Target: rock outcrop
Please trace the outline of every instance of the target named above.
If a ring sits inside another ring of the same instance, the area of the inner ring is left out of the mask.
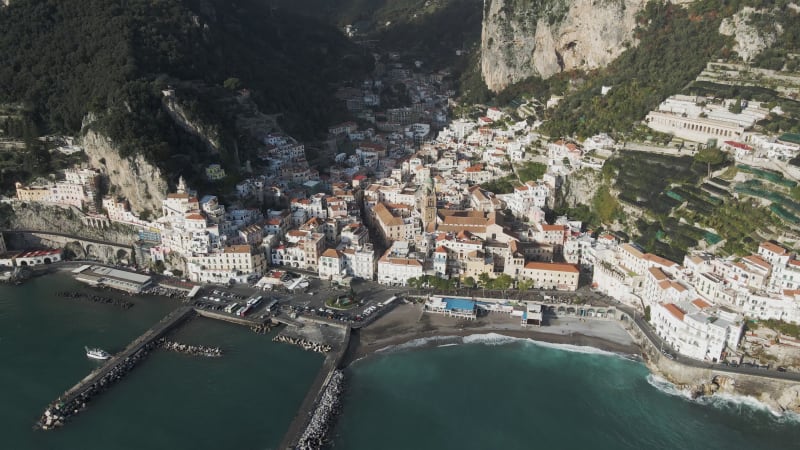
[[[731,17],[723,19],[719,28],[719,33],[728,36],[733,36],[736,43],[733,48],[745,62],[750,61],[764,50],[774,44],[779,34],[783,32],[781,25],[775,22],[770,11],[762,10],[756,10],[751,7],[746,7]],[[760,26],[755,19],[762,16],[772,19],[770,20],[762,21],[768,26]]]
[[[771,378],[752,374],[729,372],[707,368],[689,366],[664,356],[637,328],[633,327],[632,332],[635,341],[642,347],[644,360],[650,371],[662,377],[673,384],[679,389],[686,391],[695,399],[718,394],[727,394],[733,396],[749,397],[757,400],[775,412],[791,412],[800,413],[800,384],[793,380]]]
[[[693,399],[703,396],[710,396],[719,393],[735,393],[735,380],[726,376],[716,375],[709,382],[703,383],[690,387],[690,392]]]
[[[558,198],[557,206],[575,207],[582,205],[591,205],[593,199],[602,183],[601,174],[597,171],[590,169],[582,169],[571,174],[566,177],[565,181],[562,185],[561,194]]]
[[[636,15],[646,5],[646,0],[486,0],[485,4],[481,43],[481,71],[488,88],[497,92],[509,85],[535,75],[546,78],[560,72],[575,69],[592,69],[605,66],[615,59],[628,47],[636,44],[633,33],[636,25]]]
[[[106,228],[99,228],[87,227],[81,220],[82,212],[73,207],[67,208],[60,206],[29,202],[12,202],[13,213],[10,218],[8,228],[20,230],[30,230],[53,231],[80,236],[87,238],[119,243],[125,245],[131,245],[136,239],[135,229],[115,224]]]
[[[82,140],[82,145],[88,157],[91,166],[101,171],[108,179],[109,183],[117,188],[117,193],[128,200],[132,211],[136,213],[141,213],[146,210],[153,212],[160,211],[162,201],[165,197],[168,190],[167,180],[161,170],[149,162],[140,154],[124,158],[110,139],[94,130],[88,129]]]
[[[191,118],[190,114],[186,110],[180,103],[175,93],[170,93],[169,95],[165,95],[162,100],[165,109],[176,124],[189,133],[201,140],[209,151],[214,154],[219,154],[221,146],[219,132],[212,127],[204,126]]]

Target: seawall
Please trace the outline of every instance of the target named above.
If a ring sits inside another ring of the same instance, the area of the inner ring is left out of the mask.
[[[629,331],[642,350],[642,356],[649,370],[683,389],[688,390],[696,395],[711,395],[715,392],[752,397],[777,412],[791,411],[800,414],[800,384],[798,380],[778,378],[767,373],[760,375],[756,373],[742,373],[742,371],[726,370],[724,366],[719,366],[708,363],[697,362],[698,367],[688,365],[664,356],[651,340],[647,338],[638,326],[634,325]],[[764,369],[752,369],[753,372]],[[636,323],[629,319],[628,323]]]
[[[327,354],[323,365],[309,389],[307,394],[300,406],[287,431],[279,447],[281,449],[292,449],[296,448],[299,440],[310,427],[320,425],[311,422],[319,407],[326,407],[330,400],[326,401],[324,406],[322,401],[334,375],[342,373],[339,370],[350,343],[351,329],[348,325],[345,330],[343,342],[339,343],[331,352]],[[322,431],[327,433],[327,427],[334,416],[326,416],[324,425],[326,429]],[[341,388],[342,379],[340,375],[336,377],[337,387],[337,395]]]

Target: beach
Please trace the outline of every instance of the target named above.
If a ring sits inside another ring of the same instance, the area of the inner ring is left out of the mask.
[[[352,334],[349,351],[344,361],[345,365],[381,350],[413,341],[433,338],[458,337],[481,334],[496,334],[516,338],[530,339],[547,343],[586,346],[620,354],[639,355],[640,349],[621,322],[611,319],[551,318],[542,326],[520,326],[520,319],[503,313],[494,312],[473,321],[424,312],[422,304],[400,304],[370,325]],[[440,345],[443,341],[436,339],[430,339],[431,345]]]

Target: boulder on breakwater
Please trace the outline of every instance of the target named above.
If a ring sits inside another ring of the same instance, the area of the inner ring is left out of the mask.
[[[341,409],[340,399],[344,386],[344,377],[343,372],[337,370],[332,373],[327,385],[326,385],[309,423],[299,440],[295,448],[298,450],[315,450],[324,448],[327,443],[327,435],[332,422],[339,413]]]
[[[320,353],[328,353],[332,349],[330,345],[308,341],[308,340],[300,338],[283,335],[279,335],[273,338],[273,342],[278,342],[287,343],[299,346],[308,351],[312,351]]]
[[[214,357],[221,357],[223,353],[220,347],[214,347],[198,345],[189,345],[167,340],[165,338],[161,338],[158,342],[159,346],[164,349],[193,356]]]

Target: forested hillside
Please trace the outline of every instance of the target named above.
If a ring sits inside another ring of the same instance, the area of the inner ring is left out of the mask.
[[[196,80],[211,85],[248,88],[261,110],[267,113],[283,113],[284,124],[289,131],[305,138],[324,130],[338,103],[332,100],[330,83],[365,69],[369,64],[348,40],[332,27],[309,18],[273,10],[260,0],[128,0],[124,2],[101,0],[16,0],[0,12],[0,103],[20,104],[42,133],[77,133],[88,112],[110,115],[110,123],[131,123],[125,135],[111,138],[136,139],[138,134],[150,133],[143,147],[150,147],[150,157],[169,150],[176,142],[172,126],[161,123],[159,89],[171,80]]]

